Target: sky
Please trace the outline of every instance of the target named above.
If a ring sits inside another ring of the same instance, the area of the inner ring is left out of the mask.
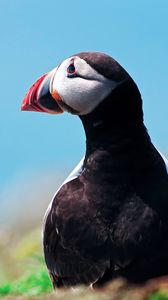
[[[39,179],[48,174],[46,182],[51,183],[54,191],[54,180],[63,177],[78,163],[85,151],[85,136],[79,118],[66,113],[58,116],[45,114],[25,112],[20,111],[21,102],[28,89],[37,78],[53,68],[68,56],[81,51],[99,51],[107,53],[116,59],[129,73],[138,85],[142,95],[145,121],[153,142],[164,154],[168,156],[168,91],[167,87],[168,79],[168,0],[123,0],[85,1],[75,0],[71,1],[61,0],[0,0],[0,85],[1,89],[0,104],[0,202],[6,197],[12,199],[12,193],[17,198],[18,190],[27,184],[30,179],[33,183],[35,188],[45,185],[45,181]],[[29,193],[28,187],[25,193]]]

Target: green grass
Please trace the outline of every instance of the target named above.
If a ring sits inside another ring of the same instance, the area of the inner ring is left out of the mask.
[[[0,298],[8,295],[39,295],[51,291],[52,287],[44,261],[41,248],[41,243],[40,230],[38,229],[24,235],[16,237],[9,233],[5,234],[5,238],[0,238]],[[6,241],[6,235],[9,238]]]
[[[44,293],[49,292],[53,289],[52,288],[51,282],[49,278],[48,273],[45,267],[41,265],[36,263],[36,268],[30,267],[30,269],[26,273],[16,280],[12,282],[4,283],[0,288],[0,296],[11,295],[39,295]]]
[[[165,293],[161,291],[157,291],[159,292],[156,292],[150,295],[146,300],[168,300],[168,293],[165,292]]]

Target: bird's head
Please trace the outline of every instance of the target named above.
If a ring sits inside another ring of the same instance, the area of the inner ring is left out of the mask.
[[[90,113],[112,93],[127,81],[131,80],[131,78],[121,65],[109,56],[105,54],[96,52],[83,52],[72,56],[63,61],[61,64],[54,69],[37,80],[28,91],[23,101],[21,109],[22,110],[45,112],[53,114],[57,114],[66,111],[79,115],[86,115]]]

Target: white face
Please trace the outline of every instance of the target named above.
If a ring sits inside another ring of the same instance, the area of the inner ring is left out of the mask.
[[[110,94],[112,90],[116,88],[119,83],[106,78],[102,75],[97,72],[84,60],[76,56],[74,56],[65,60],[56,70],[53,76],[52,85],[50,88],[52,94],[55,90],[60,97],[62,101],[76,111],[77,111],[77,114],[82,115],[87,114],[94,110],[94,108]]]

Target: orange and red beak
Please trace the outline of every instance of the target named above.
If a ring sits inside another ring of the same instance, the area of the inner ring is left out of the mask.
[[[24,111],[29,111],[44,112],[54,114],[58,114],[63,113],[63,110],[59,105],[60,96],[55,92],[51,92],[51,88],[54,74],[55,70],[44,75],[35,82],[28,91],[24,98],[24,99],[21,106],[21,110]]]

